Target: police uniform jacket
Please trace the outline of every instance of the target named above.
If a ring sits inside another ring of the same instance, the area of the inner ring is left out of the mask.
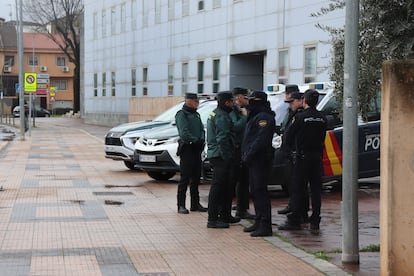
[[[295,116],[290,126],[287,130],[285,134],[286,135],[285,140],[288,146],[296,151],[301,154],[305,153],[313,153],[317,152],[322,154],[324,145],[324,141],[326,133],[327,120],[325,116],[319,111],[314,107],[310,107],[301,112],[298,112]]]
[[[180,142],[184,144],[204,144],[205,134],[204,127],[199,114],[196,109],[193,109],[184,104],[181,110],[178,111],[175,116],[176,125],[179,133],[180,138]]]
[[[229,160],[233,157],[234,151],[234,144],[232,134],[233,128],[233,124],[230,117],[229,113],[231,112],[231,108],[222,107],[218,106],[209,116],[207,122],[207,143],[208,147],[207,154],[207,158],[220,158],[224,160]]]
[[[260,109],[251,110],[251,113],[249,114],[242,145],[242,160],[247,164],[251,163],[257,158],[262,158],[264,157],[270,160],[273,156],[273,152],[272,141],[274,133],[276,129],[275,124],[275,114],[270,108],[264,105],[259,108]]]

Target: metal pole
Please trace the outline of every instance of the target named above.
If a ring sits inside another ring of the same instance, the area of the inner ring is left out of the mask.
[[[19,5],[17,5],[17,0],[16,1],[16,15],[18,18],[18,46],[19,68],[19,94],[20,116],[20,135],[21,140],[25,140],[25,127],[24,92],[24,83],[23,79],[24,71],[23,65],[24,67],[23,56],[23,20],[22,15],[23,17],[22,8],[22,0],[19,0]]]
[[[342,262],[347,263],[359,263],[358,219],[358,155],[358,128],[357,124],[358,108],[358,65],[359,15],[359,0],[347,0],[346,5],[345,44],[344,81],[343,117],[344,121],[343,128],[343,169],[342,208]]]

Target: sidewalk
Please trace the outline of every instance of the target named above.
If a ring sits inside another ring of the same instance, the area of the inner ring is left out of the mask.
[[[0,194],[0,272],[5,275],[324,275],[348,275],[332,263],[314,257],[275,236],[267,238],[252,238],[241,230],[243,225],[249,225],[248,220],[227,229],[206,229],[207,214],[191,212],[188,216],[176,213],[176,188],[175,181],[163,184],[153,181],[144,173],[128,171],[122,163],[105,159],[103,151],[103,136],[109,128],[84,125],[80,119],[60,118],[38,119],[29,137],[22,141],[17,137],[1,152],[0,165],[0,186],[4,187]],[[202,185],[200,191],[203,204],[207,203],[208,185]]]

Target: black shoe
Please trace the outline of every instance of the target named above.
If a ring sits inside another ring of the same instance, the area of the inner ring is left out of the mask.
[[[319,229],[320,231],[319,224],[312,224],[311,222],[310,226],[310,230],[311,234],[315,235],[319,235]]]
[[[233,223],[237,223],[241,221],[240,217],[235,216],[237,217],[235,217],[231,216],[227,219],[222,219],[223,222],[232,224]]]
[[[251,232],[250,236],[253,237],[261,237],[272,236],[272,230],[268,230],[260,229],[260,228],[256,230],[252,232]]]
[[[255,223],[251,225],[252,226],[246,227],[242,230],[244,231],[242,232],[252,232],[256,230],[257,226],[257,224]]]
[[[208,208],[204,207],[200,204],[196,205],[198,206],[192,206],[190,209],[190,211],[196,211],[203,212],[207,212]]]
[[[278,214],[287,214],[291,212],[291,210],[289,206],[284,207],[286,208],[277,211]]]
[[[229,224],[221,221],[208,221],[207,224],[207,228],[229,228]]]
[[[179,206],[178,209],[178,213],[181,214],[189,214],[189,210],[182,206]]]
[[[235,205],[233,205],[232,208],[232,210],[237,210],[237,206]]]
[[[252,214],[250,214],[247,210],[245,211],[237,211],[235,215],[237,216],[235,217],[240,217],[242,219],[253,219],[256,217]]]
[[[287,221],[283,224],[279,226],[278,227],[279,230],[300,230],[302,229],[300,224],[298,224],[292,223]]]

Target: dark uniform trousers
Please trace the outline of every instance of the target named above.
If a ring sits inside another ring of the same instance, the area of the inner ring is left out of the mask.
[[[320,152],[309,152],[305,153],[296,154],[296,159],[294,163],[294,170],[292,182],[291,204],[292,212],[288,217],[289,221],[294,224],[298,224],[306,211],[308,203],[308,191],[307,186],[309,182],[311,194],[311,198],[312,214],[310,218],[310,223],[319,224],[320,220],[321,199],[322,185],[321,180],[323,172],[322,161],[322,157]]]
[[[229,215],[226,211],[228,207],[227,202],[230,193],[229,188],[230,175],[229,174],[232,164],[232,160],[224,160],[221,158],[211,158],[210,162],[213,168],[213,177],[212,182],[209,193],[208,219],[208,221],[216,221],[220,218],[222,220],[229,219],[228,215]]]
[[[258,226],[259,229],[266,231],[271,231],[271,204],[269,195],[267,187],[268,180],[268,176],[270,172],[271,164],[271,159],[269,160],[265,158],[260,158],[249,164],[249,178],[250,190],[256,213],[255,222]]]
[[[180,154],[180,168],[181,176],[180,180],[178,184],[177,197],[177,203],[178,207],[182,206],[185,207],[186,193],[188,185],[190,185],[191,207],[197,208],[199,201],[199,192],[198,187],[200,182],[201,170],[201,155],[200,146],[195,144],[194,145],[186,144],[183,148]]]
[[[249,190],[248,173],[248,169],[245,164],[241,163],[241,151],[240,147],[236,147],[234,158],[231,168],[231,174],[230,179],[231,179],[229,188],[230,192],[230,198],[226,201],[230,203],[230,206],[227,206],[230,215],[231,210],[231,206],[232,200],[235,192],[236,196],[236,200],[237,212],[243,213],[249,209]]]

